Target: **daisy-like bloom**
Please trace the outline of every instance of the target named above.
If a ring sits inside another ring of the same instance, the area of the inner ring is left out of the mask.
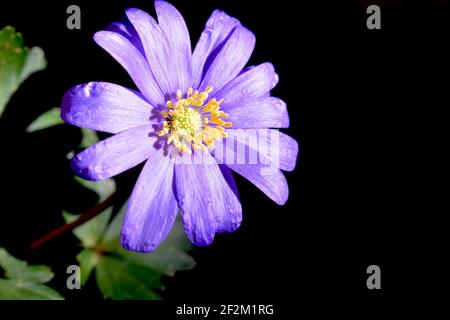
[[[112,83],[96,82],[79,85],[66,92],[62,102],[61,116],[68,124],[114,134],[72,158],[72,167],[76,174],[88,180],[100,180],[112,177],[143,162],[145,164],[131,195],[122,228],[121,243],[127,249],[140,252],[150,252],[156,248],[169,232],[180,209],[185,230],[190,240],[199,247],[212,243],[215,233],[232,232],[238,228],[242,219],[242,210],[232,170],[249,180],[279,205],[284,204],[288,196],[288,187],[282,171],[294,170],[299,146],[295,140],[280,132],[275,128],[288,128],[289,120],[285,103],[277,98],[270,96],[270,91],[279,81],[271,63],[265,63],[244,69],[254,49],[255,36],[236,19],[219,10],[213,12],[193,52],[187,27],[181,14],[170,4],[164,1],[155,1],[158,22],[145,12],[137,9],[126,9],[126,18],[95,34],[93,39],[122,65],[132,78],[139,92]],[[231,152],[236,161],[221,161],[220,153],[229,160]],[[255,141],[268,140],[264,147],[255,146]],[[267,135],[258,134],[263,129]]]

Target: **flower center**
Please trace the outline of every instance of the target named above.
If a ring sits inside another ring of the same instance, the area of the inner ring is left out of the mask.
[[[227,122],[223,120],[230,116],[219,109],[223,99],[217,100],[214,98],[207,100],[209,93],[214,89],[209,85],[203,92],[195,91],[190,87],[184,99],[181,90],[177,90],[177,102],[167,101],[168,110],[160,113],[165,120],[161,129],[158,133],[159,136],[167,136],[167,143],[177,148],[180,154],[186,153],[191,154],[193,149],[200,149],[206,152],[215,148],[215,141],[219,141],[228,136],[224,129],[232,126],[232,122]]]

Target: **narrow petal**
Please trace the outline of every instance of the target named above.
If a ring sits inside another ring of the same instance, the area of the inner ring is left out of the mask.
[[[134,27],[128,19],[127,16],[119,21],[111,23],[106,29],[109,31],[115,32],[120,34],[123,36],[133,44],[144,57],[145,53],[140,39],[139,36]]]
[[[298,144],[294,139],[283,133],[273,129],[227,129],[228,137],[221,142],[217,143],[215,148],[214,155],[219,163],[246,165],[258,165],[270,167],[287,171],[292,171],[295,167],[298,154]]]
[[[275,71],[274,66],[270,63],[264,63],[246,71],[230,82],[223,88],[214,95],[218,98],[223,98],[224,100],[221,106],[223,110],[227,111],[236,108],[263,96],[277,85],[279,78]]]
[[[218,51],[223,47],[224,43],[229,37],[234,28],[241,25],[238,20],[228,15],[224,12],[216,9],[209,18],[193,53],[192,58],[193,86],[198,88],[204,75],[212,62],[216,56]]]
[[[289,192],[287,183],[283,173],[279,170],[259,164],[255,165],[249,165],[227,164],[227,166],[250,181],[272,200],[279,205],[284,205],[288,198]]]
[[[173,179],[174,165],[172,160],[165,156],[158,150],[154,149],[143,169],[135,186],[129,201],[122,228],[121,241],[123,247],[129,250],[145,253],[153,251],[166,237],[174,223],[178,209],[173,190]]]
[[[235,78],[242,70],[248,61],[253,51],[255,44],[255,37],[252,32],[241,26],[237,26],[232,32],[229,38],[222,47],[206,72],[204,77],[201,82],[200,89],[203,90],[210,85],[214,87],[214,92],[218,91],[229,82]]]
[[[73,171],[82,178],[89,180],[101,180],[109,178],[121,173],[143,162],[153,153],[155,148],[156,138],[150,134],[155,131],[151,125],[145,125],[123,131],[90,147],[77,155],[73,158],[71,163]]]
[[[92,82],[85,84],[79,85],[72,88],[66,92],[63,98],[61,109],[61,116],[64,121],[73,125],[84,128],[111,133],[117,133],[135,127],[151,123],[150,118],[154,109],[139,93],[112,83],[100,82]]]
[[[164,1],[155,1],[155,7],[157,14],[159,25],[164,32],[170,44],[172,45],[173,57],[175,65],[175,71],[177,76],[176,81],[177,88],[181,89],[183,93],[192,85],[191,81],[192,75],[192,68],[191,55],[192,55],[190,38],[187,26],[180,12],[172,5]]]
[[[226,165],[220,164],[219,167],[228,185],[234,193],[239,201],[240,201],[240,199],[236,183],[233,176],[232,172]]]
[[[286,105],[282,100],[274,97],[264,97],[246,102],[227,111],[231,115],[227,121],[231,121],[233,124],[233,128],[289,128],[289,118]]]
[[[210,244],[214,238],[215,232],[231,232],[237,229],[241,223],[242,215],[242,209],[239,200],[228,184],[214,159],[208,154],[202,154],[202,161],[194,161],[194,163],[175,163],[175,175],[176,195],[178,203],[182,213],[184,226],[189,239],[195,244],[199,246],[205,246]],[[201,153],[194,152],[193,157]]]
[[[110,31],[100,31],[93,36],[96,43],[108,52],[113,58],[117,60],[128,73],[138,88],[151,104],[156,107],[166,103],[163,95],[157,84],[146,59],[133,43],[122,35],[118,33]]]
[[[146,56],[148,62],[155,78],[164,95],[164,98],[169,98],[175,94],[179,88],[179,77],[176,73],[176,66],[174,56],[179,53],[173,52],[172,47],[165,33],[153,18],[148,14],[141,10],[132,8],[125,11],[128,18],[133,25],[140,37]]]
[[[279,169],[280,163],[276,155],[266,153],[268,148],[265,145],[259,146],[258,135],[251,133],[252,130],[227,130],[229,135],[222,143],[218,143],[213,154],[217,162],[228,167],[247,179],[267,195],[271,199],[278,204],[282,205],[287,201],[289,193],[287,182],[283,174]],[[266,134],[262,132],[259,136],[264,137]],[[265,130],[273,132],[277,130]],[[261,140],[267,140],[265,137]]]

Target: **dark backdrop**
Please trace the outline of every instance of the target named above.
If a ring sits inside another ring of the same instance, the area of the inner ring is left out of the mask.
[[[250,62],[256,64],[271,60],[280,76],[280,83],[272,93],[288,102],[291,124],[286,132],[297,139],[301,150],[296,170],[286,174],[290,187],[290,196],[286,206],[278,207],[247,181],[236,176],[244,211],[244,220],[241,228],[233,234],[219,235],[211,247],[195,249],[192,253],[199,264],[195,269],[164,280],[167,286],[164,298],[180,301],[280,303],[287,307],[287,301],[295,301],[299,312],[311,302],[339,302],[350,307],[365,305],[375,310],[381,303],[396,300],[406,294],[419,295],[439,283],[443,269],[436,246],[444,240],[444,234],[430,231],[436,226],[427,219],[434,210],[426,198],[432,184],[423,181],[427,176],[424,164],[433,141],[426,136],[430,123],[437,119],[430,115],[448,91],[448,1],[432,1],[422,4],[403,1],[348,1],[344,4],[313,1],[244,1],[172,1],[186,18],[194,44],[213,9],[219,8],[236,17],[257,35],[257,46]],[[93,33],[122,17],[124,9],[133,6],[154,12],[150,1],[52,1],[27,2],[17,1],[0,5],[0,26],[11,24],[24,34],[26,46],[38,45],[44,49],[49,63],[47,69],[32,76],[14,97],[0,120],[2,204],[1,208],[0,243],[17,255],[37,263],[49,264],[58,274],[53,283],[67,298],[99,299],[95,286],[72,292],[65,289],[65,267],[75,262],[74,258],[79,249],[73,236],[66,235],[31,254],[27,248],[31,241],[63,222],[60,215],[62,207],[83,212],[96,201],[94,195],[76,189],[65,153],[79,143],[79,129],[67,126],[59,126],[31,136],[24,133],[24,128],[43,111],[59,105],[65,90],[76,84],[91,81],[107,81],[133,87],[131,80],[118,64],[92,40]],[[366,5],[378,2],[382,8],[382,30],[370,31],[365,27]],[[382,290],[375,292],[366,289],[366,267],[372,264],[380,265],[382,273]],[[66,30],[66,9],[69,4],[79,4],[82,12],[82,30]],[[128,195],[139,172],[139,168],[118,176],[117,181],[123,199]]]

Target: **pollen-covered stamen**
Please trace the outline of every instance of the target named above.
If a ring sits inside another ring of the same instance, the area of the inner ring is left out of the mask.
[[[231,127],[233,123],[222,120],[230,116],[219,109],[223,99],[218,100],[214,98],[209,100],[205,103],[213,87],[209,86],[203,92],[195,91],[190,87],[184,99],[181,90],[177,90],[177,102],[167,101],[168,111],[163,111],[161,114],[165,120],[161,129],[158,133],[159,136],[167,136],[167,143],[175,146],[178,150],[180,154],[187,153],[192,153],[192,149],[200,149],[206,152],[210,149],[214,149],[215,145],[215,141],[219,141],[227,136],[225,128]]]

